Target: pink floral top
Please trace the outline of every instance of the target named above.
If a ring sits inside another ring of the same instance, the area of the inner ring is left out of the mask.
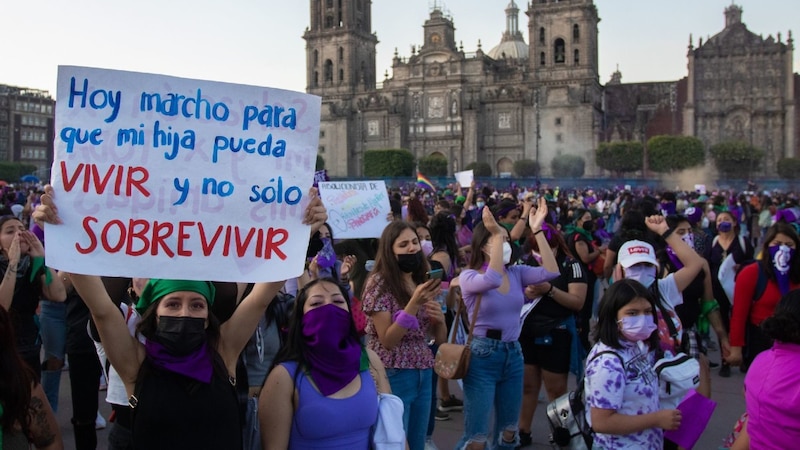
[[[402,309],[398,303],[390,293],[378,294],[383,281],[379,275],[373,275],[368,281],[362,296],[362,308],[367,317],[367,324],[365,330],[368,337],[368,347],[377,353],[386,368],[409,369],[428,369],[433,367],[434,359],[433,355],[427,344],[426,333],[430,325],[430,321],[425,310],[421,308],[416,315],[420,325],[419,329],[407,331],[400,343],[390,350],[383,346],[378,337],[371,314],[375,312],[389,311],[390,316]]]

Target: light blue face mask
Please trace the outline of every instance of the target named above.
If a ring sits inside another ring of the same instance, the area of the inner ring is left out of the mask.
[[[646,287],[650,287],[656,279],[656,267],[649,264],[637,264],[626,269],[625,270],[625,278],[637,281]]]

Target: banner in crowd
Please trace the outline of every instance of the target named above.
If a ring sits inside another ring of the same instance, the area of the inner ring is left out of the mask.
[[[466,170],[468,171],[455,172],[454,175],[456,180],[462,188],[470,188],[471,184],[474,179],[474,170]]]
[[[385,181],[370,181],[319,182],[319,188],[321,197],[327,209],[332,232],[335,239],[361,238],[378,238],[387,224],[387,218],[391,211]]]
[[[314,174],[319,133],[320,97],[285,90],[84,67],[60,66],[58,73],[55,149],[51,183],[62,224],[46,226],[47,264],[68,271],[96,275],[250,282],[283,280],[301,274],[309,239],[309,226],[301,224]]]

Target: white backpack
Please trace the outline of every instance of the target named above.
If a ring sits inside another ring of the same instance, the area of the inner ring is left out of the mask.
[[[678,405],[689,392],[690,390],[695,389],[699,386],[699,377],[700,367],[698,361],[692,357],[682,352],[674,355],[670,352],[666,352],[665,356],[657,361],[653,367],[659,379],[659,393],[660,407],[663,409],[675,409]]]

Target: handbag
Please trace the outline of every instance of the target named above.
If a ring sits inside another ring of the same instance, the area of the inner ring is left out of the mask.
[[[377,398],[378,404],[378,413],[376,421],[370,431],[370,449],[377,450],[405,450],[406,446],[406,437],[403,425],[403,420],[404,406],[402,400],[394,394],[378,392]],[[378,387],[377,382],[377,376],[372,365],[370,363],[370,373],[373,378],[377,392]]]
[[[695,389],[699,386],[700,376],[700,367],[698,361],[685,353],[679,351],[671,352],[658,350],[657,355],[657,360],[653,366],[659,380],[659,392],[660,408],[665,409],[675,409],[690,390]],[[677,330],[668,312],[657,297],[657,306],[660,310],[674,343],[678,334]]]
[[[468,336],[465,344],[455,344],[455,337],[456,333],[452,333],[448,342],[440,345],[435,356],[434,370],[438,376],[447,379],[462,379],[467,374],[471,355],[470,347],[473,336],[474,329],[482,297],[482,294],[477,297],[474,313],[470,324]],[[459,306],[459,311],[454,325],[457,330],[460,325],[462,315],[461,311],[465,311],[466,307],[462,299],[460,299]]]

